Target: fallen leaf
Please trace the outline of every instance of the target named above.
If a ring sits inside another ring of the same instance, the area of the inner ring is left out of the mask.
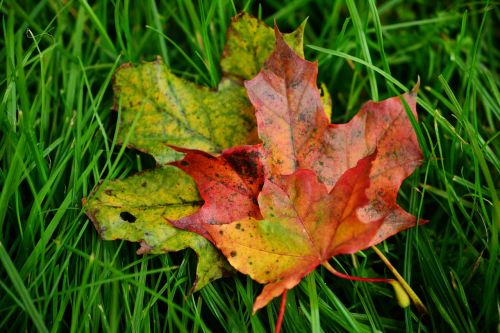
[[[176,226],[198,233],[214,243],[228,259],[233,267],[266,285],[254,306],[254,311],[266,305],[270,300],[296,285],[306,274],[336,255],[356,252],[377,243],[398,232],[416,224],[416,219],[397,205],[396,198],[401,183],[420,163],[422,155],[405,106],[416,116],[414,95],[407,94],[377,103],[368,102],[348,124],[330,125],[331,104],[326,88],[322,98],[316,84],[317,64],[306,61],[289,46],[276,28],[276,47],[255,78],[245,83],[249,98],[256,111],[258,135],[263,144],[247,146],[258,141],[249,116],[253,107],[242,102],[237,81],[224,80],[218,91],[214,92],[173,76],[163,64],[145,64],[147,72],[129,73],[130,85],[119,91],[117,101],[128,114],[120,135],[124,141],[154,155],[160,164],[168,162],[191,175],[198,186],[203,203],[201,208],[188,210],[181,217],[161,213],[162,223],[155,217],[150,219],[162,228]],[[231,27],[222,65],[226,77],[245,78],[254,74],[266,51],[255,46],[252,34],[244,34],[239,30],[243,25]],[[236,45],[255,51],[251,58],[244,58],[236,49]],[[157,248],[150,239],[141,246],[144,251]],[[130,94],[142,90],[148,94],[127,99]],[[158,90],[146,80],[157,77]],[[224,95],[224,91],[233,89],[237,98]],[[260,36],[259,28],[254,31],[250,23],[245,29]],[[303,40],[301,31],[291,40]],[[120,213],[120,219],[132,219]],[[176,195],[185,197],[180,189]]]
[[[260,157],[260,146],[244,146],[226,150],[218,158],[203,152],[176,148],[177,150],[186,154],[183,160],[171,163],[193,177],[197,184],[200,194],[204,201],[202,208],[192,215],[170,222],[177,227],[195,232],[211,240],[210,236],[205,229],[206,225],[223,224],[230,223],[245,217],[262,218],[257,203],[257,197],[263,185],[264,175]]]
[[[276,28],[276,47],[258,75],[245,83],[250,99],[256,110],[258,132],[263,145],[259,147],[265,175],[264,187],[258,198],[259,207],[264,219],[249,217],[230,223],[221,224],[204,222],[203,229],[236,269],[267,285],[255,302],[254,311],[265,306],[270,300],[296,285],[306,274],[335,255],[356,252],[375,244],[404,229],[416,225],[416,218],[399,207],[395,201],[402,181],[421,163],[422,156],[416,137],[405,109],[405,102],[415,117],[415,98],[410,93],[377,103],[368,102],[348,124],[332,125],[326,117],[319,90],[316,85],[317,65],[301,58],[285,43],[280,32]],[[254,199],[246,195],[235,206],[225,205],[226,210],[235,210]],[[202,163],[192,165],[185,171],[191,174],[204,168]],[[194,177],[199,187],[205,186],[206,180]],[[215,190],[210,196],[218,196]]]
[[[114,180],[109,182],[87,201],[85,206],[87,214],[104,240],[113,240],[120,239],[141,243],[138,254],[149,253],[158,254],[190,248],[194,250],[198,256],[197,279],[194,288],[198,290],[213,280],[217,279],[232,270],[225,259],[215,247],[207,240],[201,236],[194,233],[177,229],[169,224],[165,219],[178,219],[193,213],[201,206],[203,202],[192,179],[182,171],[172,166],[165,167],[143,172],[123,180]]]
[[[369,246],[381,223],[380,221],[365,223],[357,218],[356,210],[368,201],[364,191],[369,183],[369,174],[373,155],[359,161],[358,165],[344,173],[329,194],[324,184],[319,181],[315,173],[309,170],[300,169],[288,176],[281,176],[279,185],[267,179],[258,200],[264,219],[260,220],[249,218],[224,225],[211,225],[206,227],[214,241],[235,268],[258,282],[267,284],[254,304],[254,311],[263,307],[286,290],[294,287],[304,276],[335,255],[356,252]]]

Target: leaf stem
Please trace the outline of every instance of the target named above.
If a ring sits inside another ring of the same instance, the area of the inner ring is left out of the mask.
[[[372,246],[372,248],[375,252],[389,269],[393,274],[409,296],[419,312],[426,315],[429,313],[426,307],[418,296],[390,262],[388,259],[376,246]]]
[[[342,273],[338,271],[330,265],[328,261],[324,261],[322,265],[331,273],[334,275],[344,279],[356,281],[369,282],[374,282],[391,283],[391,279],[383,278],[367,278],[352,276]]]
[[[409,296],[406,292],[402,285],[397,281],[393,279],[381,278],[370,278],[356,277],[341,273],[336,270],[326,261],[322,265],[328,269],[332,274],[341,278],[355,281],[370,282],[378,282],[387,283],[392,286],[398,303],[402,308],[407,308],[410,304],[410,300]]]
[[[286,288],[282,295],[280,307],[280,308],[277,320],[275,327],[275,333],[280,333],[286,307],[286,300],[287,290]]]

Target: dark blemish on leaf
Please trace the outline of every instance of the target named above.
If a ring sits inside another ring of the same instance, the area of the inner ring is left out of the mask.
[[[230,254],[231,257],[235,257],[237,254],[237,252],[235,251],[231,251]]]
[[[140,185],[144,188],[147,187],[147,182],[144,182]]]
[[[253,265],[253,262],[251,261],[249,261],[249,265]]]
[[[180,165],[185,166],[189,166],[189,162],[188,162],[184,160],[182,160],[181,162],[180,160]]]
[[[240,175],[251,183],[256,180],[260,182],[264,180],[262,178],[263,173],[263,169],[259,159],[260,155],[258,152],[252,151],[236,151],[224,157],[230,164],[232,169],[236,171]]]
[[[224,234],[223,230],[219,230],[219,234],[222,235]]]
[[[287,84],[288,88],[295,89],[299,86],[301,82],[299,81],[301,80],[292,80],[294,81],[287,82]]]
[[[265,271],[265,274],[268,275],[270,274],[270,271]]]
[[[235,226],[236,229],[240,230],[241,228],[241,224],[239,223],[238,222]]]
[[[130,223],[134,223],[137,219],[135,216],[130,213],[126,211],[122,212],[120,214],[121,219],[125,221]]]
[[[107,195],[111,196],[113,192],[112,190],[107,189],[103,191],[105,192],[104,193]]]

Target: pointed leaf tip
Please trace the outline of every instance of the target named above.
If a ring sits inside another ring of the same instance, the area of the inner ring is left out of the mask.
[[[274,30],[276,42],[276,46],[283,44],[281,43],[287,44],[284,42],[283,35],[279,29],[276,23],[276,21],[275,19],[274,26]]]
[[[417,81],[415,85],[410,92],[410,95],[414,97],[416,97],[418,92],[420,88],[420,77],[421,76],[417,75]]]

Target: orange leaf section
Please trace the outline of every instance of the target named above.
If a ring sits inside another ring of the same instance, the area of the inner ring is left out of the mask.
[[[330,193],[311,170],[299,169],[294,174],[280,177],[279,185],[267,179],[258,200],[264,219],[247,218],[230,224],[205,226],[207,230],[218,247],[228,259],[231,265],[240,271],[251,276],[256,281],[267,284],[254,304],[254,311],[266,306],[270,300],[299,283],[302,278],[323,262],[340,253],[353,253],[368,246],[380,225],[380,221],[363,222],[358,219],[356,209],[367,202],[365,189],[369,183],[369,175],[374,154],[361,161],[341,177]]]
[[[204,202],[203,206],[194,214],[175,221],[170,221],[175,227],[195,232],[211,240],[210,236],[205,229],[206,225],[230,223],[246,217],[261,218],[260,211],[257,202],[257,197],[263,185],[264,180],[263,167],[259,157],[260,155],[259,146],[243,146],[225,150],[220,156],[216,157],[201,151],[178,148],[174,149],[187,154],[182,160],[170,163],[192,176],[197,184],[200,195]]]

